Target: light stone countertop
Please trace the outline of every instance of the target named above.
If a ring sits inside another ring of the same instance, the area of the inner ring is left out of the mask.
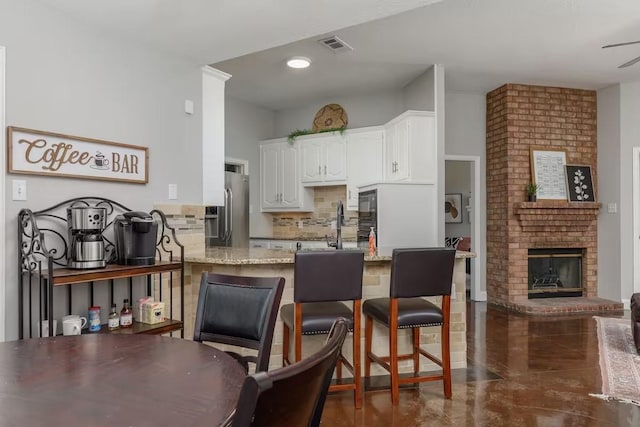
[[[196,252],[185,255],[185,262],[190,263],[199,263],[229,265],[272,264],[293,264],[295,251],[291,250],[270,249],[262,248],[241,248],[219,247],[205,249],[204,252]],[[365,261],[369,262],[384,261],[391,261],[391,249],[378,248],[378,253],[374,256],[365,255]],[[473,258],[477,255],[472,252],[456,251],[456,259]]]

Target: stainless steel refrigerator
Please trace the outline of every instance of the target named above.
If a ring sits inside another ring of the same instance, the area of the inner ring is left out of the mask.
[[[226,171],[225,174],[225,191],[224,198],[225,202],[224,206],[212,206],[206,207],[205,220],[205,245],[208,247],[218,246],[239,247],[249,247],[249,176]]]

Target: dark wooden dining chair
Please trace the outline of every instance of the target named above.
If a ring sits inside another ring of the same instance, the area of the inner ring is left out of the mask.
[[[193,340],[199,342],[204,341],[225,344],[257,350],[257,355],[242,356],[237,353],[228,351],[248,372],[248,362],[255,362],[255,372],[268,370],[271,349],[276,319],[285,281],[283,277],[254,277],[226,275],[204,272],[201,280],[196,315]]]
[[[450,335],[450,299],[456,250],[452,248],[419,248],[417,249],[394,249],[392,253],[390,287],[390,297],[369,299],[363,303],[363,313],[365,317],[365,377],[370,377],[371,361],[375,362],[390,372],[392,404],[397,404],[399,400],[399,384],[439,380],[443,380],[445,398],[451,398]],[[441,330],[441,360],[420,347],[420,327],[440,326]],[[389,356],[377,356],[372,351],[372,333],[374,320],[389,328]],[[412,328],[412,353],[398,355],[398,329]],[[419,358],[420,354],[442,367],[442,374],[419,376]],[[414,376],[407,378],[399,378],[398,365],[399,360],[413,360]],[[442,303],[440,307],[422,298],[430,296],[442,296]]]
[[[329,385],[348,329],[346,320],[340,317],[334,323],[325,345],[316,353],[294,364],[268,372],[258,372],[245,378],[234,415],[226,425],[237,427],[246,427],[305,426],[315,427],[319,426]]]
[[[289,357],[290,335],[294,333],[294,354],[296,363],[302,359],[302,335],[310,335],[327,334],[335,320],[340,317],[346,318],[349,331],[353,331],[353,358],[351,363],[341,355],[338,360],[336,370],[338,383],[331,385],[329,391],[354,390],[354,406],[359,409],[362,403],[361,358],[361,307],[364,252],[360,250],[313,250],[296,252],[294,268],[294,304],[283,305],[279,313],[284,324],[283,333],[283,367],[291,363]],[[353,383],[342,383],[342,364],[353,374]],[[342,301],[351,301],[352,308]]]

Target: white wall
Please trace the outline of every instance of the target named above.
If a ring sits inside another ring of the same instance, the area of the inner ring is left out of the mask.
[[[401,92],[396,90],[387,91],[319,100],[311,104],[297,108],[276,111],[275,137],[283,137],[297,129],[311,129],[315,115],[324,105],[331,103],[340,104],[348,114],[348,129],[379,125],[383,124],[405,111]]]
[[[619,84],[597,91],[597,139],[598,143],[597,162],[597,200],[603,205],[598,218],[598,297],[619,301],[626,295],[620,293],[621,273],[621,214],[623,207],[621,193],[621,182],[622,172],[619,167],[621,161],[620,128],[620,107],[621,97]],[[618,213],[608,213],[606,207],[608,203],[618,203]],[[631,210],[631,193],[629,188],[624,209]],[[625,157],[631,158],[630,151]]]
[[[258,142],[264,139],[268,139],[274,137],[275,112],[234,98],[226,97],[225,102],[226,115],[225,128],[225,142],[226,156],[249,161],[250,189],[250,213],[250,237],[272,237],[272,214],[260,213],[260,154]]]
[[[455,92],[447,91],[445,95],[445,115],[446,119],[445,126],[445,155],[480,156],[480,184],[481,192],[477,196],[477,204],[480,214],[480,223],[476,225],[480,228],[480,241],[472,243],[474,251],[478,253],[477,262],[484,266],[486,255],[486,123],[486,97],[485,93]],[[478,279],[480,292],[486,292],[485,266]]]
[[[618,169],[613,169],[612,173],[619,169],[620,191],[619,189],[620,201],[618,207],[620,228],[617,234],[620,238],[620,294],[617,300],[628,301],[633,291],[633,250],[632,191],[632,152],[634,146],[640,146],[640,120],[640,82],[620,84],[620,160],[617,165]],[[599,168],[598,180],[604,170]],[[602,198],[603,194],[598,192],[597,198]]]
[[[445,237],[451,237],[470,236],[471,231],[469,219],[469,213],[465,208],[469,203],[469,198],[472,190],[471,183],[471,166],[470,162],[462,161],[457,161],[447,160],[445,163],[445,194],[458,193],[462,195],[462,223],[449,223],[445,224]]]
[[[404,87],[402,90],[402,95],[404,110],[412,110],[435,111],[435,104],[434,67],[431,67],[426,71]]]
[[[17,338],[17,282],[16,259],[16,217],[21,208],[41,209],[75,196],[94,195],[114,199],[133,209],[150,210],[154,202],[166,202],[168,183],[178,183],[179,203],[200,203],[202,192],[201,139],[201,116],[198,110],[191,116],[184,114],[184,99],[192,99],[197,107],[201,104],[201,72],[199,67],[179,58],[156,52],[147,46],[136,45],[127,40],[115,40],[32,0],[0,0],[0,45],[6,46],[7,59],[6,124],[149,147],[149,184],[142,185],[8,174],[4,194],[6,205],[6,281],[6,311],[7,339]],[[23,179],[27,181],[29,200],[25,202],[13,202],[6,196],[11,194],[12,179]]]

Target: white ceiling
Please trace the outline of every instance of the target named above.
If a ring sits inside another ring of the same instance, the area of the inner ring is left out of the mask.
[[[625,69],[616,67],[640,54],[640,44],[610,49],[600,49],[606,44],[640,39],[640,1],[636,0],[353,0],[324,0],[320,2],[297,0],[135,0],[112,0],[105,2],[78,0],[38,0],[79,19],[129,39],[136,39],[159,48],[184,55],[198,64],[212,64],[233,76],[228,83],[228,94],[275,110],[303,105],[319,97],[401,87],[435,62],[445,66],[447,90],[486,92],[507,82],[552,85],[596,89],[620,82],[640,80],[640,63]],[[335,55],[315,42],[322,36],[336,34],[356,49],[352,53]],[[287,70],[283,61],[292,54],[312,57],[313,66],[306,70]]]

